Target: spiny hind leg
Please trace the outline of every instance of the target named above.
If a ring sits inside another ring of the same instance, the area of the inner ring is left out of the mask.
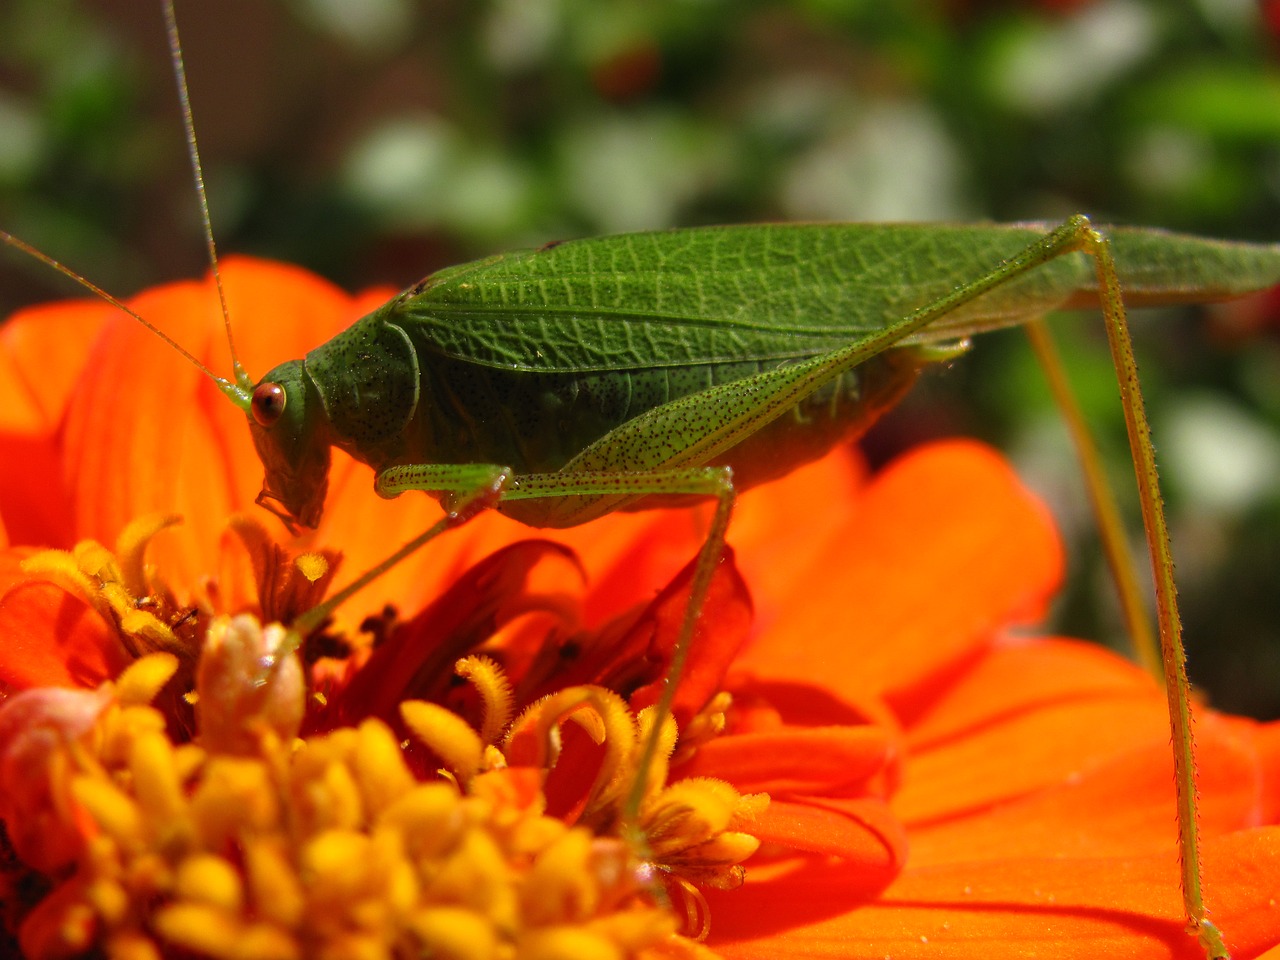
[[[1202,888],[1196,792],[1196,774],[1189,689],[1173,573],[1173,565],[1154,452],[1142,396],[1117,273],[1110,243],[1081,216],[1068,221],[1076,236],[1075,248],[1088,253],[1094,260],[1107,333],[1123,405],[1142,509],[1156,592],[1158,624],[1174,755],[1180,842],[1181,885],[1188,932],[1196,936],[1209,960],[1224,960],[1229,957],[1222,935],[1208,919]]]

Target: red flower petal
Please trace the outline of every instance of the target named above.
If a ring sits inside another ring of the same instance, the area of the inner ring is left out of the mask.
[[[458,695],[450,697],[450,691],[467,696],[455,685],[454,665],[457,659],[473,652],[513,619],[532,611],[553,609],[557,601],[555,594],[538,595],[534,576],[540,565],[548,565],[558,573],[562,587],[564,577],[577,578],[571,555],[557,545],[543,540],[519,542],[484,559],[412,620],[400,626],[386,642],[378,646],[345,687],[329,694],[327,710],[309,718],[308,733],[342,724],[354,724],[369,716],[378,716],[399,729],[398,704],[406,699],[419,698],[448,703],[451,708],[459,710]]]
[[[696,557],[629,625],[624,635],[609,649],[598,649],[601,659],[584,658],[583,671],[563,666],[554,675],[555,687],[575,682],[595,683],[627,694],[631,709],[638,710],[656,704],[668,679],[672,659],[684,620],[696,562]],[[679,677],[671,710],[678,724],[686,724],[722,687],[725,674],[749,634],[752,610],[747,588],[737,570],[732,550],[727,548],[713,574],[699,621],[695,625],[687,656]],[[610,632],[606,626],[600,635],[607,639]]]

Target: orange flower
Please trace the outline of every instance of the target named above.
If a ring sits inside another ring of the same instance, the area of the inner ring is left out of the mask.
[[[728,801],[650,793],[642,829],[679,905],[709,905],[711,949],[725,956],[1081,955],[1197,956],[1197,946],[1181,931],[1171,773],[1162,695],[1140,671],[1095,648],[1065,640],[1017,638],[1004,628],[1039,614],[1061,578],[1059,547],[1048,518],[992,453],[966,443],[922,449],[869,482],[839,454],[742,498],[729,536],[756,608],[748,648],[734,659],[750,610],[732,564],[722,564],[678,703],[682,738],[669,791],[710,776],[746,795],[769,794],[768,807]],[[152,572],[122,562],[116,583],[143,582],[183,606],[232,612],[254,607],[254,577],[225,537],[226,517],[250,509],[262,478],[240,413],[162,344],[108,308],[79,302],[30,310],[0,333],[0,455],[7,465],[0,490],[0,515],[12,546],[0,558],[0,680],[11,690],[55,686],[91,688],[118,676],[140,651],[121,648],[115,624],[74,592],[19,569],[32,547],[68,548],[87,539],[113,544],[133,519],[150,514],[183,514],[144,548]],[[400,718],[393,707],[404,697],[442,701],[471,719],[494,709],[501,681],[452,685],[452,662],[485,639],[502,655],[520,705],[557,689],[609,726],[614,709],[596,688],[619,689],[641,707],[661,672],[684,580],[676,574],[697,548],[699,513],[680,511],[608,517],[546,543],[494,550],[529,532],[491,514],[432,544],[341,610],[332,632],[351,638],[362,619],[392,604],[399,613],[371,624],[390,638],[346,674],[328,674],[330,701],[307,720],[310,731],[359,729],[369,744],[393,743],[371,717],[408,726],[461,784],[514,803],[511,814],[542,838],[569,827],[611,835],[610,743],[566,728],[539,802],[560,828],[525,818],[530,795],[517,774],[490,769],[497,733],[455,731],[436,709]],[[1280,861],[1279,728],[1206,713],[1198,727],[1208,900],[1237,957],[1253,957],[1280,943],[1280,912],[1271,899]],[[320,342],[380,301],[382,292],[352,299],[295,269],[234,258],[223,266],[245,365],[257,373]],[[335,587],[429,524],[436,510],[424,496],[379,501],[368,469],[337,457],[322,525],[300,547],[342,551]],[[187,283],[145,292],[131,304],[217,370],[226,367],[208,284]],[[132,673],[71,707],[47,695],[28,710],[64,731],[100,716],[152,744],[153,722]],[[83,817],[118,807],[115,788],[81,782],[53,863],[75,856]],[[537,713],[503,740],[510,771],[546,768]],[[473,921],[436,905],[415,920],[417,935],[438,948]],[[0,758],[40,763],[27,735],[38,727],[27,721],[0,737]],[[221,891],[225,875],[205,855],[183,862],[189,888]],[[668,929],[648,918],[608,942],[653,951]],[[661,840],[689,808],[722,826],[672,845]],[[162,932],[235,901],[205,899],[155,918]],[[37,907],[41,937],[65,921],[66,884]],[[741,830],[763,843],[742,884],[715,858],[746,855]],[[544,849],[577,866],[598,862],[565,833]],[[352,836],[306,855],[364,857],[367,841]],[[342,766],[346,741],[310,737],[307,750]],[[16,791],[7,775],[0,790],[40,811],[42,792]],[[214,942],[178,940],[190,950],[212,952]],[[288,736],[291,720],[266,722]],[[115,820],[120,843],[136,839]]]

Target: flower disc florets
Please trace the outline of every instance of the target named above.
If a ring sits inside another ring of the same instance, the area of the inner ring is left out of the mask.
[[[489,725],[490,743],[448,710],[420,701],[401,705],[407,726],[447,764],[442,776],[414,775],[392,730],[378,719],[296,740],[302,693],[295,654],[289,653],[261,679],[243,668],[264,650],[279,651],[281,637],[246,616],[215,619],[198,672],[196,739],[177,745],[167,736],[165,716],[149,703],[179,666],[172,654],[148,654],[98,691],[36,689],[13,696],[0,711],[0,752],[9,784],[3,818],[19,860],[8,876],[17,889],[24,869],[41,871],[49,888],[20,923],[23,955],[36,960],[102,950],[112,957],[161,957],[183,952],[210,957],[570,957],[688,955],[700,951],[671,908],[671,895],[701,882],[720,885],[758,845],[738,829],[765,803],[715,781],[687,781],[669,788],[652,776],[636,830],[623,831],[622,806],[644,728],[616,695],[600,688],[573,688],[531,706],[515,723]],[[555,761],[560,724],[568,719],[601,742],[610,756],[573,817],[548,815],[542,784]],[[506,684],[496,667],[479,658],[460,666],[491,693]]]

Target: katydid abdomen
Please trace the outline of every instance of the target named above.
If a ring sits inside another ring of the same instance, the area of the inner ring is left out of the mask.
[[[776,368],[782,361],[683,365],[609,373],[536,373],[491,367],[433,353],[429,344],[413,343],[421,372],[416,407],[401,431],[375,447],[361,446],[354,437],[336,437],[337,443],[379,472],[391,466],[419,463],[492,463],[510,466],[517,475],[560,471],[582,450],[633,418],[672,401]],[[837,443],[859,435],[912,385],[920,363],[913,348],[889,351],[841,375],[711,462],[732,465],[738,490],[778,477],[828,451]],[[524,523],[537,527],[561,525],[543,500],[502,502],[498,508]],[[641,497],[630,509],[663,505],[661,500]]]

